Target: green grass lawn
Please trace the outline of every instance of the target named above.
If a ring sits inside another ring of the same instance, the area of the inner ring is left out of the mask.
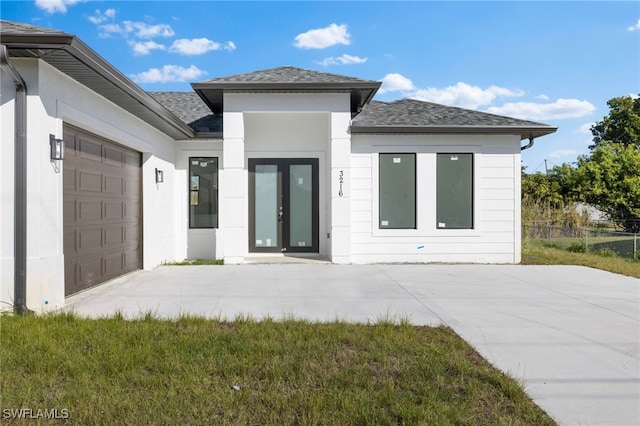
[[[228,322],[187,317],[172,321],[155,319],[152,315],[127,322],[118,316],[97,320],[81,319],[68,313],[46,316],[1,316],[1,364],[2,424],[13,424],[4,410],[21,408],[66,410],[68,418],[56,422],[81,425],[195,424],[264,425],[389,425],[393,424],[422,425],[539,425],[555,423],[531,401],[516,381],[498,372],[449,328],[418,327],[382,321],[371,325],[355,325],[338,322],[325,324],[296,321],[253,321],[241,318]]]
[[[589,250],[586,251],[597,254],[602,253],[616,255],[626,258],[633,259],[634,249],[634,240],[633,236],[597,236],[588,238],[588,247],[586,247],[584,235],[579,237],[566,237],[552,238],[549,243],[548,239],[529,240],[531,245],[551,245],[557,248],[565,249],[571,247],[582,247]]]
[[[604,270],[633,277],[640,278],[640,261],[614,256],[605,256],[595,253],[582,253],[570,252],[563,248],[546,246],[542,244],[537,240],[531,241],[525,240],[522,249],[522,264],[537,265],[580,265]]]

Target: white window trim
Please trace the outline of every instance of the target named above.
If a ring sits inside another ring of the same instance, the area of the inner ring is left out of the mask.
[[[466,145],[464,146],[407,146],[403,147],[391,146],[377,146],[376,152],[371,153],[372,203],[372,236],[381,237],[478,237],[482,236],[482,229],[480,187],[482,167],[482,147],[475,145]],[[379,229],[379,157],[380,153],[416,153],[416,229]],[[436,221],[436,175],[437,155],[443,153],[473,153],[473,229],[438,229]]]

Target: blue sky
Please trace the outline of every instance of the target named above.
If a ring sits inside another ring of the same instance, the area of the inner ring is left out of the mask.
[[[110,1],[59,0],[1,1],[0,12],[2,19],[24,22],[74,34],[147,91],[189,91],[191,82],[287,65],[381,81],[383,85],[375,99],[387,101],[408,97],[542,122],[559,127],[558,133],[538,139],[534,147],[522,153],[527,172],[544,171],[544,161],[550,166],[576,161],[577,155],[586,154],[591,140],[590,125],[608,114],[607,99],[640,93],[640,2],[516,1],[433,2],[429,1],[328,2]]]

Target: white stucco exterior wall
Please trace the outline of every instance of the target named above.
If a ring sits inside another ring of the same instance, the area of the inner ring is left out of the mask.
[[[232,93],[224,95],[224,114],[223,169],[225,185],[221,185],[223,209],[225,218],[220,231],[224,239],[224,263],[243,263],[248,253],[249,223],[248,200],[248,158],[318,158],[319,165],[319,255],[335,260],[335,254],[348,249],[349,232],[339,230],[335,233],[334,217],[349,218],[349,206],[344,198],[342,205],[335,203],[332,191],[336,184],[331,178],[335,168],[347,168],[350,163],[349,106],[350,98],[348,93],[322,93],[318,94],[294,93],[259,93],[254,94]],[[334,235],[338,234],[341,247],[347,248],[335,251]],[[342,228],[351,226],[344,218],[338,226]]]
[[[42,61],[31,59],[14,59],[13,63],[25,80],[28,89],[27,144],[28,165],[27,170],[27,307],[37,312],[60,308],[64,302],[63,220],[62,213],[64,160],[56,166],[50,159],[49,134],[63,138],[63,124],[68,123],[142,153],[143,235],[143,268],[150,269],[167,260],[175,260],[181,252],[176,243],[178,225],[174,210],[175,155],[175,141],[171,138]],[[13,123],[13,101],[3,99],[1,116],[3,121],[2,140],[2,164],[13,164],[13,133],[5,123]],[[13,298],[13,249],[9,250],[9,243],[2,242],[2,301]],[[2,202],[2,236],[10,236],[7,241],[13,242],[13,204]],[[13,169],[2,167],[3,198],[13,198]],[[155,184],[155,167],[164,171],[164,184]],[[16,96],[3,77],[2,90],[11,96]],[[10,279],[5,281],[5,264],[11,271]],[[9,196],[4,188],[12,192]]]
[[[186,140],[176,142],[176,179],[174,183],[174,188],[177,198],[174,206],[176,218],[179,225],[175,243],[178,251],[176,259],[222,259],[224,255],[224,240],[221,228],[209,229],[189,229],[189,158],[196,157],[218,157],[218,177],[218,204],[219,208],[218,215],[219,226],[224,220],[224,199],[222,195],[222,189],[226,187],[225,183],[224,172],[222,168],[222,140],[210,139],[200,139],[192,141]]]
[[[16,91],[14,83],[4,72],[0,72],[0,209],[0,310],[12,309],[13,305],[14,283],[14,236],[15,232],[14,221],[14,143],[15,125],[14,116]]]
[[[350,120],[350,111],[331,113],[330,174],[331,178],[330,227],[330,259],[335,263],[346,264],[351,263],[351,217],[352,213],[351,198],[351,136],[349,132]]]

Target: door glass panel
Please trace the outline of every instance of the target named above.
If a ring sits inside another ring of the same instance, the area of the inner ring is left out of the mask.
[[[278,247],[278,241],[278,166],[269,164],[255,165],[255,215],[255,247]]]
[[[189,191],[189,222],[190,228],[218,228],[218,159],[214,157],[191,157],[189,168],[190,172]]]
[[[302,247],[311,247],[313,244],[312,237],[313,233],[312,176],[312,166],[309,164],[293,164],[289,166],[289,209],[288,213],[289,221],[289,245],[291,248]]]

